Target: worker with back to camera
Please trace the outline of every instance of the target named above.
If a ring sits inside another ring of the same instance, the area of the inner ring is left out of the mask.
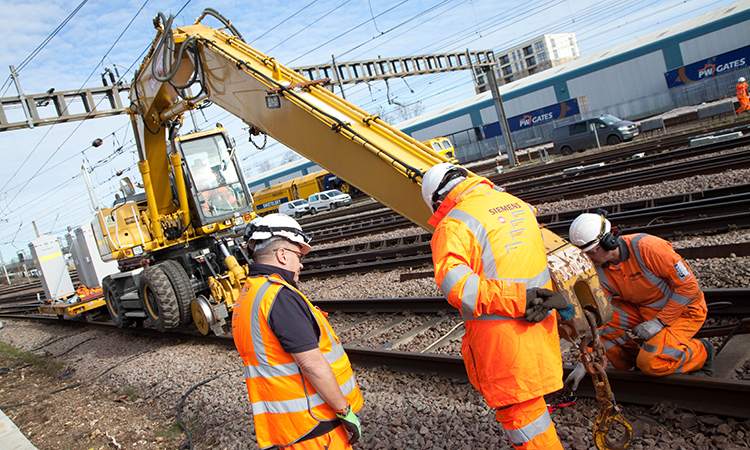
[[[740,104],[740,108],[735,112],[738,114],[750,110],[750,97],[747,92],[748,86],[744,77],[739,77],[737,87],[736,85],[737,98]]]
[[[348,358],[324,313],[312,305],[297,286],[303,257],[311,250],[309,238],[293,218],[280,214],[271,214],[249,223],[245,235],[254,259],[234,311],[232,326],[234,342],[243,360],[246,384],[252,408],[257,441],[260,449],[280,448],[293,450],[348,449],[361,437],[360,423],[355,413],[363,406],[363,399]]]
[[[497,408],[496,416],[515,449],[562,449],[543,396],[562,388],[562,363],[555,310],[570,311],[571,307],[562,295],[552,290],[552,281],[547,265],[546,252],[533,207],[501,190],[497,190],[487,178],[472,176],[462,167],[442,162],[426,172],[422,181],[422,197],[434,215],[428,220],[435,228],[431,243],[436,282],[449,303],[460,310],[466,329],[462,344],[462,353],[471,384],[484,396],[489,407]]]
[[[645,233],[620,236],[603,214],[584,213],[578,216],[571,225],[569,233],[570,241],[587,254],[595,265],[600,283],[613,307],[614,313],[613,319],[598,330],[608,359],[617,370],[629,370],[636,367],[646,374],[654,376],[693,372],[711,377],[715,347],[708,340],[692,338],[704,323],[707,315],[707,305],[697,280],[688,265],[666,240]],[[566,389],[575,390],[586,372],[580,362],[565,381]],[[631,336],[644,341],[639,345]]]

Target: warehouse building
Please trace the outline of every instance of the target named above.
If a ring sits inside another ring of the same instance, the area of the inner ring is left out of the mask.
[[[750,79],[750,0],[742,0],[607,49],[504,85],[499,88],[508,125],[501,130],[496,107],[489,91],[396,125],[400,129],[421,141],[440,136],[448,136],[453,141],[458,159],[466,162],[494,155],[506,149],[504,134],[509,128],[516,148],[550,142],[553,128],[576,119],[609,114],[625,119],[638,120],[682,106],[694,105],[735,95],[736,80],[740,75]]]

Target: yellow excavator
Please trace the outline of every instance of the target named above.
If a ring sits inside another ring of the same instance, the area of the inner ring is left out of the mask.
[[[126,197],[109,209],[100,211],[94,223],[102,257],[118,260],[121,272],[104,278],[103,286],[107,308],[119,327],[149,319],[159,331],[194,321],[200,332],[222,334],[246,277],[249,260],[241,239],[223,235],[223,231],[252,220],[252,201],[234,152],[234,144],[223,129],[177,137],[183,114],[210,101],[238,117],[248,125],[252,135],[269,135],[430,232],[430,211],[421,199],[420,186],[423,174],[435,164],[448,161],[444,153],[416,140],[325,89],[327,80],[311,81],[250,46],[230,22],[213,9],[206,9],[194,24],[172,29],[173,17],[160,13],[154,20],[157,35],[131,86],[129,112],[137,140],[144,194],[138,199],[129,182],[123,182]],[[611,320],[612,310],[602,292],[591,261],[577,249],[544,228],[549,264],[556,287],[576,309],[574,317],[561,323],[561,334],[571,340],[596,335],[596,328]],[[595,379],[603,406],[594,433],[599,448],[624,448],[632,434],[625,422],[625,439],[615,443],[604,437],[611,427],[623,424],[604,376]],[[223,25],[217,29],[201,24],[208,15]]]

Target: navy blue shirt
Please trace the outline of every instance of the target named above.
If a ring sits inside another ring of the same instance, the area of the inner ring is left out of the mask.
[[[268,323],[275,336],[279,339],[282,349],[288,353],[298,353],[318,348],[320,330],[317,322],[304,299],[294,290],[284,287],[277,294],[268,315]],[[296,288],[297,286],[294,280],[294,273],[275,266],[260,264],[249,265],[249,277],[276,274],[280,276],[288,283]]]
[[[295,291],[283,286],[278,292],[269,312],[268,317],[268,324],[274,334],[278,339],[283,350],[288,353],[298,353],[318,348],[320,330],[317,322],[305,300]],[[248,277],[277,274],[282,277],[285,281],[296,288],[298,287],[294,280],[294,273],[275,266],[260,264],[251,264],[249,268]],[[333,430],[342,423],[337,420],[320,423],[298,442],[319,437]]]

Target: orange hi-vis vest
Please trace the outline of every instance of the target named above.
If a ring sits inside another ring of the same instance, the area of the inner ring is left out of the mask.
[[[236,305],[233,320],[233,336],[236,347],[243,360],[247,389],[252,407],[257,441],[260,449],[289,445],[304,439],[321,421],[338,421],[335,411],[329,406],[306,377],[302,374],[293,357],[282,349],[281,345],[268,324],[268,316],[279,291],[285,288],[293,289],[306,301],[320,329],[319,348],[329,363],[342,392],[355,412],[362,408],[363,400],[348,358],[338,338],[327,319],[301,292],[278,276],[274,275],[248,278]]]
[[[508,193],[495,190],[491,182],[483,177],[472,177],[463,181],[452,190],[429,221],[436,226],[431,242],[436,282],[449,303],[460,310],[466,329],[461,350],[471,383],[483,394],[489,407],[501,407],[530,400],[562,388],[562,365],[556,315],[552,314],[538,324],[525,321],[526,291],[534,287],[553,288],[547,264],[546,252],[533,207]]]

